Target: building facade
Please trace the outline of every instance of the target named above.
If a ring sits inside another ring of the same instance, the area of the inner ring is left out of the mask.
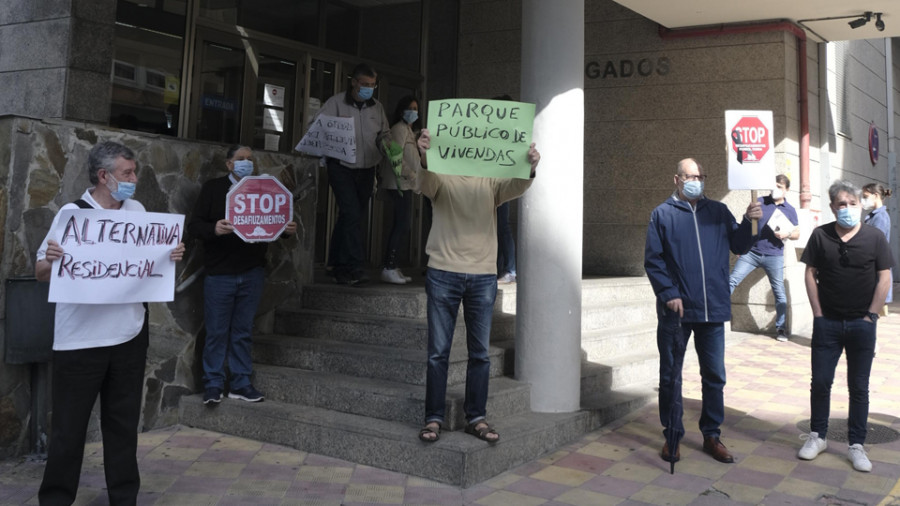
[[[202,182],[222,172],[225,144],[243,143],[256,149],[259,168],[288,182],[294,194],[299,237],[271,249],[268,287],[256,326],[265,329],[278,305],[295,303],[317,264],[324,262],[336,209],[318,161],[292,151],[324,99],[347,88],[346,72],[362,60],[379,70],[378,95],[389,115],[402,95],[418,96],[423,118],[428,100],[456,97],[489,97],[506,94],[520,100],[533,83],[523,83],[523,16],[528,0],[303,1],[243,2],[232,0],[14,0],[0,5],[0,276],[5,279],[32,276],[35,251],[59,206],[76,199],[88,184],[84,171],[86,153],[96,141],[112,139],[126,143],[138,153],[141,171],[136,198],[153,211],[188,214]],[[583,187],[571,189],[583,196],[582,275],[641,276],[646,223],[652,208],[671,194],[675,162],[689,155],[699,159],[709,174],[706,193],[740,214],[750,199],[748,191],[728,191],[723,117],[726,109],[772,110],[777,171],[792,180],[790,202],[801,211],[804,236],[787,250],[786,273],[792,331],[799,333],[811,323],[799,259],[804,239],[815,226],[830,220],[826,190],[833,179],[880,183],[895,190],[900,98],[900,38],[875,38],[825,43],[795,23],[755,21],[700,30],[670,29],[612,0],[560,2],[560,9],[583,8],[583,123],[554,119],[551,129],[584,132]],[[147,372],[143,429],[176,423],[178,397],[197,390],[199,341],[202,337],[202,302],[196,275],[200,257],[189,252],[178,272],[180,290],[172,303],[151,305],[152,343]],[[31,377],[37,365],[3,363],[0,377],[0,457],[41,448],[33,435],[45,401]],[[752,331],[773,327],[774,303],[765,277],[756,272],[735,294],[733,329]],[[371,265],[379,265],[386,212],[376,199],[367,232]],[[428,215],[419,202],[405,263],[420,266]],[[7,320],[7,284],[0,288],[0,319]],[[5,346],[13,337],[3,324],[0,339]],[[872,155],[871,131],[878,137],[878,157]],[[895,228],[900,218],[888,200]],[[553,164],[541,168],[552,177]]]

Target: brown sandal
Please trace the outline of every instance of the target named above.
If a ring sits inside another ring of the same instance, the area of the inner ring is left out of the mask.
[[[437,442],[440,438],[440,434],[441,430],[440,425],[435,422],[430,422],[419,431],[419,439],[424,442],[429,443]],[[428,426],[434,424],[438,426],[436,431]],[[433,434],[433,437],[430,436]]]
[[[491,444],[495,443],[499,441],[499,435],[484,419],[468,424],[465,428],[465,432]],[[489,438],[488,435],[495,435],[495,438]],[[482,428],[476,428],[481,424]]]

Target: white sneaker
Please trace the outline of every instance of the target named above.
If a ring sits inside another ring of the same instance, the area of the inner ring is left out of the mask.
[[[412,282],[412,278],[406,275],[398,268],[394,270],[408,283]]]
[[[848,458],[852,463],[855,470],[862,472],[868,472],[872,470],[872,465],[862,444],[858,444],[849,445],[848,450]]]
[[[516,281],[516,275],[512,273],[507,273],[502,276],[498,278],[498,283],[501,284],[508,284],[515,283]]]
[[[407,283],[406,279],[398,269],[388,269],[386,268],[382,270],[381,279],[383,282],[402,285]]]
[[[806,441],[802,448],[798,451],[798,458],[805,460],[811,460],[818,456],[823,451],[827,448],[827,443],[825,439],[819,438],[817,432],[811,432],[808,434],[799,435],[801,439],[805,439]]]

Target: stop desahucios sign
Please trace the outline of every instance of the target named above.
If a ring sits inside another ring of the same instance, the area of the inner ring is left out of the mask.
[[[771,147],[770,133],[768,129],[758,117],[754,116],[744,116],[736,123],[731,132],[732,148],[739,163],[756,163],[762,160]]]
[[[229,189],[226,199],[226,219],[230,221],[234,227],[234,232],[246,242],[269,242],[278,238],[292,219],[293,213],[292,206],[293,202],[292,195],[282,183],[271,175],[244,177]]]

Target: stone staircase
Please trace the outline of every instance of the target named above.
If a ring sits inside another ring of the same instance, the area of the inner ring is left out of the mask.
[[[304,288],[301,308],[278,311],[273,334],[254,336],[254,384],[268,396],[265,402],[256,404],[226,400],[213,409],[203,406],[200,394],[181,399],[181,423],[277,444],[448,483],[468,487],[549,452],[655,398],[657,370],[653,296],[646,278],[603,278],[583,280],[582,410],[576,413],[548,414],[530,412],[530,385],[513,380],[516,285],[502,287],[498,293],[491,344],[491,381],[487,410],[489,419],[501,434],[501,441],[492,446],[463,433],[463,393],[466,366],[465,329],[460,315],[454,337],[449,370],[446,425],[439,442],[425,445],[416,438],[424,415],[426,340],[426,296],[421,282],[401,286],[377,284],[356,288],[319,282]]]

